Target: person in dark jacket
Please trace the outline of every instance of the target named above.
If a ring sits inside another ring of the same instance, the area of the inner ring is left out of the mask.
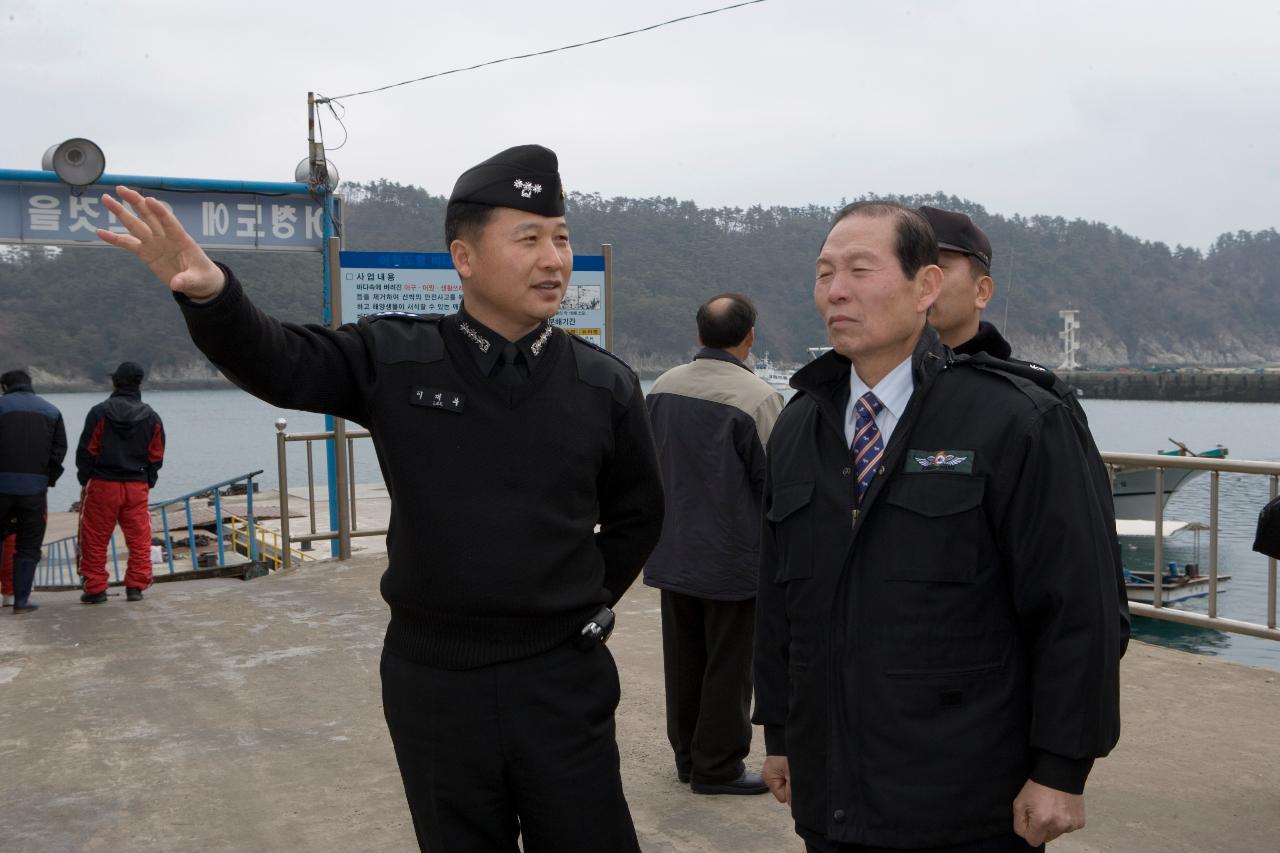
[[[89,410],[78,444],[76,458],[78,480],[81,486],[79,542],[84,590],[80,600],[90,605],[107,601],[108,576],[106,566],[109,542],[118,523],[124,535],[128,553],[125,581],[127,601],[140,601],[152,580],[150,549],[152,536],[149,503],[149,490],[155,486],[164,457],[165,435],[160,416],[140,398],[144,371],[136,362],[122,362],[112,374],[113,391],[107,400]]]
[[[1051,376],[1050,390],[1064,401],[1075,420],[1076,431],[1100,500],[1100,506],[1111,530],[1116,527],[1111,478],[1090,431],[1087,416],[1073,387],[1041,365],[1013,358],[1011,346],[993,323],[980,319],[995,290],[991,275],[993,251],[989,237],[967,214],[922,205],[918,210],[930,224],[938,241],[940,267],[943,273],[939,296],[929,311],[928,322],[937,331],[942,342],[957,354],[977,359],[990,358],[1002,360],[1019,367],[1035,381],[1045,382]],[[1109,542],[1119,608],[1122,655],[1127,647],[1131,626],[1119,541],[1113,536]]]
[[[162,204],[121,187],[138,217],[108,196],[103,201],[131,233],[97,232],[103,240],[135,251],[174,292],[196,345],[243,388],[277,406],[331,413],[369,428],[392,502],[382,593],[391,611],[382,660],[383,705],[420,846],[425,851],[514,851],[520,837],[526,850],[637,852],[638,843],[622,788],[614,716],[619,697],[618,673],[604,641],[614,606],[637,576],[661,531],[663,498],[652,436],[637,376],[619,359],[549,323],[562,301],[573,265],[557,156],[543,146],[525,145],[505,150],[461,174],[446,209],[445,236],[464,291],[462,310],[452,316],[384,314],[334,329],[281,323],[257,310],[230,269],[212,263]]]
[[[956,358],[924,320],[941,284],[935,236],[915,210],[886,202],[860,202],[839,211],[818,258],[814,296],[834,349],[798,371],[791,383],[798,391],[778,420],[769,443],[756,644],[756,722],[764,726],[767,752],[763,774],[778,799],[787,803],[809,851],[908,849],[969,852],[1027,850],[1084,825],[1083,788],[1094,759],[1107,754],[1119,738],[1119,631],[1108,543],[1111,538],[1067,405],[1044,386],[999,364]]]
[[[16,531],[13,540],[12,603],[15,614],[32,613],[39,607],[29,600],[41,554],[46,526],[48,489],[54,486],[62,473],[67,444],[62,416],[58,409],[34,393],[30,376],[25,370],[12,370],[0,375],[0,481],[0,536],[7,536],[11,523]]]
[[[698,794],[758,794],[768,792],[758,773],[747,769],[743,760],[750,750],[751,666],[762,494],[765,476],[764,446],[782,407],[782,396],[745,364],[754,341],[756,310],[748,298],[738,294],[722,294],[707,301],[696,313],[700,349],[692,362],[672,368],[657,379],[646,399],[659,455],[667,507],[661,539],[644,568],[645,583],[660,589],[668,738],[674,751],[678,778]]]

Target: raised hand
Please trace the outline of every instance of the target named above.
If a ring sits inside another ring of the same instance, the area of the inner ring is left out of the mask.
[[[220,293],[225,284],[224,272],[214,264],[167,207],[156,198],[148,198],[125,186],[117,186],[117,193],[133,210],[105,193],[102,197],[103,204],[128,230],[129,234],[119,234],[103,229],[96,229],[97,236],[106,243],[130,251],[143,261],[154,274],[172,290],[198,301],[210,299]]]

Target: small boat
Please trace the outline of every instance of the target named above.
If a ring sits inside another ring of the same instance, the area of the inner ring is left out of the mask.
[[[786,371],[773,364],[767,352],[762,358],[757,360],[753,368],[756,374],[778,391],[783,392],[791,390],[790,381],[793,372]]]
[[[1189,531],[1195,536],[1193,561],[1180,566],[1174,562],[1169,562],[1161,578],[1161,603],[1168,604],[1206,595],[1210,592],[1210,577],[1200,574],[1199,566],[1200,552],[1200,534],[1210,529],[1202,523],[1164,519],[1161,532],[1166,537]],[[1127,599],[1134,602],[1154,604],[1154,572],[1141,570],[1132,571],[1125,565],[1123,573]],[[1149,538],[1155,535],[1154,520],[1116,519],[1116,530],[1119,537],[1138,537]],[[1232,576],[1219,574],[1217,578],[1217,592],[1224,592],[1226,583]]]
[[[1119,467],[1113,472],[1113,498],[1116,518],[1133,519],[1155,519],[1155,492],[1156,468],[1129,468]],[[1198,470],[1167,468],[1164,474],[1162,507],[1166,504],[1170,496],[1189,480],[1205,472]],[[1220,445],[1200,453],[1193,452],[1183,443],[1170,439],[1176,449],[1158,451],[1159,455],[1225,459],[1228,454],[1228,449]]]
[[[1188,563],[1180,567],[1171,561],[1161,579],[1161,603],[1168,604],[1206,595],[1210,592],[1210,578],[1199,574],[1198,563]],[[1125,567],[1124,576],[1127,599],[1135,602],[1153,604],[1155,600],[1154,572],[1131,571]],[[1217,579],[1217,592],[1224,592],[1226,582],[1231,579],[1231,575],[1219,575]]]

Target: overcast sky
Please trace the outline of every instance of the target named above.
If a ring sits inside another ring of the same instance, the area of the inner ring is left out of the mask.
[[[460,171],[508,145],[537,141],[558,151],[566,188],[612,196],[673,196],[706,206],[834,204],[859,194],[945,191],[980,203],[993,212],[1102,220],[1144,239],[1206,247],[1222,232],[1280,227],[1280,3],[1270,2],[1023,2],[1019,0],[771,0],[608,43],[414,84],[345,101],[346,146],[330,155],[346,180],[385,178],[447,195]],[[727,4],[731,0],[653,0],[613,4],[599,0],[441,0],[284,3],[236,0],[214,3],[60,0],[0,0],[0,87],[5,105],[0,141],[0,168],[37,169],[47,146],[78,135],[102,146],[110,173],[287,181],[306,152],[306,92],[334,96],[483,61],[594,38]],[[343,131],[326,111],[325,142],[337,146]]]

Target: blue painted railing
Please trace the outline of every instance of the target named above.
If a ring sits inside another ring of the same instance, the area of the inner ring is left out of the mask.
[[[173,557],[173,542],[169,522],[169,509],[180,504],[184,509],[192,572],[199,569],[195,540],[195,527],[192,516],[192,500],[212,496],[218,564],[225,565],[225,543],[222,506],[223,488],[244,483],[247,503],[245,516],[251,529],[256,526],[253,509],[254,489],[254,478],[262,474],[261,469],[207,486],[185,495],[150,503],[148,507],[150,512],[160,511],[164,552],[170,577],[180,572]],[[47,589],[81,587],[78,569],[78,534],[44,544],[41,560],[37,568],[35,586]],[[112,583],[119,583],[123,580],[114,531],[110,543],[110,560],[109,573]],[[257,536],[249,536],[249,559],[253,561],[259,558]]]

